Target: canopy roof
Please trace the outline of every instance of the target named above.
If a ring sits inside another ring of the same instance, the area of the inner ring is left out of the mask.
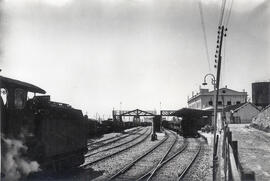
[[[34,85],[28,83],[13,79],[1,76],[0,77],[0,82],[1,88],[21,88],[26,90],[30,92],[45,94],[46,92],[46,91]]]
[[[172,116],[183,117],[194,117],[199,118],[205,116],[211,116],[213,113],[213,111],[205,110],[194,109],[188,108],[183,108],[181,109],[180,109],[176,111],[172,114]]]

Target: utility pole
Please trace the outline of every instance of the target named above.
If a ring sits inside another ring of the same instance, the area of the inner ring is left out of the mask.
[[[218,146],[217,129],[217,121],[218,103],[219,91],[220,77],[221,65],[222,59],[222,55],[221,57],[222,50],[223,36],[226,36],[226,33],[223,32],[228,30],[227,29],[227,28],[224,30],[224,26],[219,26],[218,29],[217,47],[216,47],[217,49],[215,57],[217,58],[217,64],[216,85],[215,102],[214,127],[214,139],[213,162],[213,180],[216,180],[217,172],[218,163],[217,165],[218,158],[217,151]],[[216,60],[215,61],[216,63]],[[216,65],[215,66],[216,68]]]

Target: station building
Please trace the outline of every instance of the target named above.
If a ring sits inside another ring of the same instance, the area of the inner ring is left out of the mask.
[[[209,91],[209,89],[204,89],[200,88],[199,92],[195,94],[193,93],[191,97],[189,98],[188,96],[188,108],[204,110],[213,110],[214,108],[214,96],[216,92],[217,91]],[[224,88],[219,89],[218,105],[218,109],[222,109],[227,106],[235,105],[245,103],[247,102],[247,92],[244,90],[241,92],[230,89],[228,89],[226,85]]]

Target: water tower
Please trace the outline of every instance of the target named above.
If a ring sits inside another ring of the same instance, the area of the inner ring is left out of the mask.
[[[252,102],[257,106],[259,106],[263,108],[270,104],[270,82],[254,82],[256,83],[252,83]]]

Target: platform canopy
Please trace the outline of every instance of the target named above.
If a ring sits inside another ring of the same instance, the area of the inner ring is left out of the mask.
[[[28,83],[13,79],[1,76],[0,77],[0,84],[1,88],[20,88],[25,89],[31,92],[45,94],[46,92],[46,91],[34,85]]]
[[[183,117],[193,117],[200,118],[204,116],[212,116],[213,112],[214,111],[204,110],[195,109],[187,108],[183,108],[181,109],[180,109],[176,111],[172,114],[172,116]]]

